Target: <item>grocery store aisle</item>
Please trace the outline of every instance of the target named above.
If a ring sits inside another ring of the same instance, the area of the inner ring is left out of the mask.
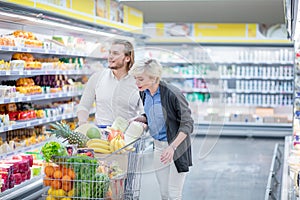
[[[212,137],[205,141],[205,136],[197,136],[193,138],[193,155],[194,165],[187,177],[183,193],[183,200],[244,200],[253,200],[264,199],[265,189],[266,187],[274,149],[276,143],[284,143],[284,138],[258,138],[236,137],[222,137],[220,138]],[[151,148],[145,153],[144,166],[144,171],[142,177],[142,182],[140,200],[160,200],[157,182],[151,164]],[[206,150],[202,150],[204,145]],[[205,152],[208,152],[205,157]]]

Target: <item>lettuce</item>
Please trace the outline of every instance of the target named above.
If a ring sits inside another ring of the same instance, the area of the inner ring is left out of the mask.
[[[52,156],[68,156],[68,154],[65,147],[59,143],[54,141],[50,141],[52,142],[48,142],[42,147],[41,151],[43,155],[44,159],[45,157],[46,162],[49,162],[51,160]]]

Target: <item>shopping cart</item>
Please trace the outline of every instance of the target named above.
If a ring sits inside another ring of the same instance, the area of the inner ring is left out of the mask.
[[[45,166],[44,186],[49,188],[43,196],[48,200],[64,199],[65,200],[77,200],[75,199],[86,200],[100,199],[107,200],[132,200],[139,199],[141,184],[141,173],[143,161],[142,156],[145,144],[144,135],[141,136],[124,147],[110,154],[95,154],[94,158],[83,156],[53,157],[52,162]],[[104,170],[109,170],[109,166],[114,162],[121,162],[118,164],[125,166],[123,168],[124,172],[114,176],[110,176],[109,172]],[[122,154],[118,153],[129,146],[133,146],[134,151],[128,151]]]

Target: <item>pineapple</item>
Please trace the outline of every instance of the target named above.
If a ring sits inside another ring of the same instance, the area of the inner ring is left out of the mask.
[[[68,140],[69,144],[77,144],[79,148],[85,147],[87,142],[89,139],[87,136],[79,132],[75,132],[71,130],[69,125],[63,122],[55,122],[57,123],[53,123],[49,124],[54,128],[50,130],[51,134],[55,134],[57,138],[61,137],[64,138]]]

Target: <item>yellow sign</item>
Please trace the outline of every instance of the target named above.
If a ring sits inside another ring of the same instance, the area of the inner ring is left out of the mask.
[[[247,35],[247,33],[246,24],[224,24],[204,23],[195,23],[194,26],[194,36],[197,37],[246,37]]]
[[[19,4],[27,6],[34,7],[34,2],[36,1],[32,0],[8,0],[8,2]]]
[[[93,0],[83,0],[85,1],[79,0],[72,0],[72,5],[71,9],[77,11],[93,16],[94,14],[95,5],[95,1]]]
[[[126,6],[124,6],[124,23],[135,27],[142,28],[143,26],[143,13],[140,11],[136,9]]]
[[[142,32],[143,22],[143,13],[136,9],[127,6],[123,6],[122,4],[115,0],[6,0],[9,2],[40,9],[55,13],[61,14],[69,17],[99,24],[109,26],[120,29],[126,31],[137,31],[140,33]]]

